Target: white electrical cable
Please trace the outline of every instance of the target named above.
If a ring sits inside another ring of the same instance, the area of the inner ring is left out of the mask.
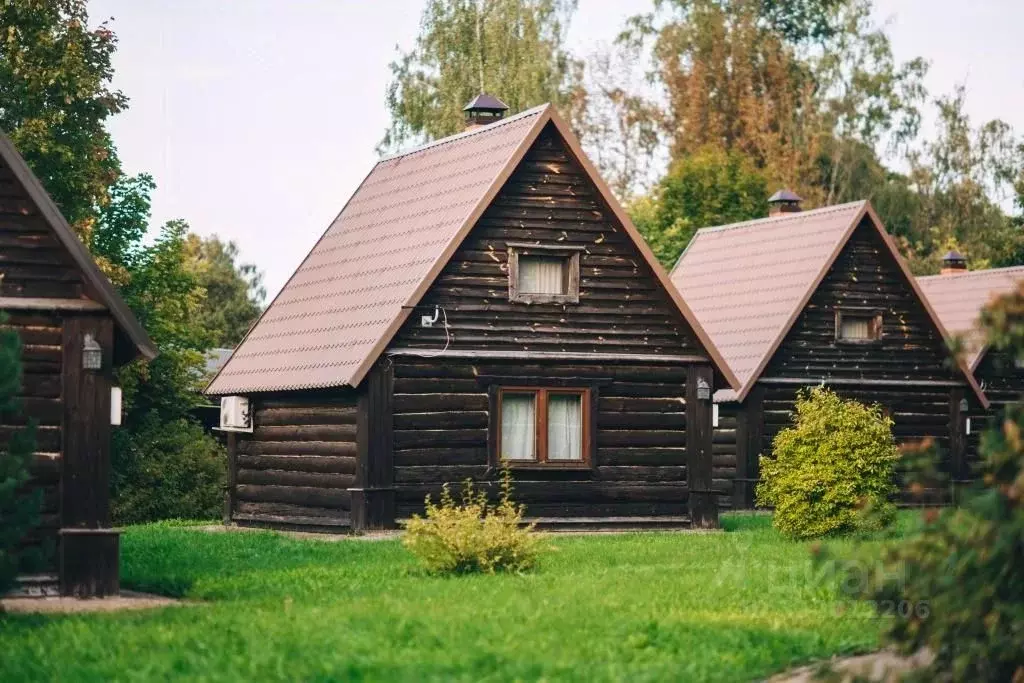
[[[446,335],[446,341],[443,349],[439,352],[435,354],[424,355],[423,358],[435,358],[443,355],[449,347],[450,343],[450,332],[447,320],[446,312],[444,308],[439,306],[435,306],[435,320],[437,316],[437,310],[440,310],[443,317],[443,322]]]

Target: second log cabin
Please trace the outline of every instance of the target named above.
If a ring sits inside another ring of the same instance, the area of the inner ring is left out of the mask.
[[[712,391],[737,386],[726,364],[557,112],[549,104],[505,118],[501,101],[482,95],[467,106],[467,131],[379,161],[206,391],[224,398],[225,407],[247,405],[246,431],[231,434],[227,522],[336,531],[386,528],[422,509],[425,496],[464,479],[493,483],[502,460],[513,469],[517,497],[533,520],[558,527],[675,527],[716,525],[716,474],[712,457]]]
[[[967,363],[976,380],[980,384],[992,404],[987,412],[973,416],[967,439],[969,453],[977,455],[980,444],[980,436],[991,417],[997,417],[1008,404],[1019,401],[1024,393],[1024,367],[1012,355],[988,345],[979,326],[980,313],[994,298],[1012,292],[1024,278],[1024,266],[968,271],[965,258],[957,252],[951,251],[945,255],[940,275],[919,277],[918,281],[929,301],[950,333],[960,338]]]
[[[723,468],[728,468],[732,486],[721,502],[739,508],[752,508],[759,475],[759,455],[770,453],[773,436],[789,424],[796,393],[803,388],[825,384],[844,396],[882,405],[894,422],[894,435],[901,444],[933,438],[944,457],[944,467],[954,481],[968,478],[965,425],[970,410],[985,410],[988,402],[963,359],[953,354],[947,343],[949,336],[867,200],[801,212],[798,197],[785,191],[770,198],[771,215],[764,219],[699,230],[673,270],[671,278],[740,381],[740,390],[723,389],[715,395],[720,416],[714,447]]]

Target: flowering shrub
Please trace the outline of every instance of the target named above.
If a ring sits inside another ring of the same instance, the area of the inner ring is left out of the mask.
[[[794,538],[809,538],[854,531],[873,530],[887,525],[895,516],[895,506],[887,499],[895,490],[893,482],[893,466],[900,454],[892,434],[892,421],[876,406],[866,406],[856,401],[842,399],[830,390],[820,387],[798,395],[793,426],[779,432],[773,442],[773,457],[760,456],[761,480],[757,488],[757,504],[775,506],[774,526],[785,535]]]
[[[533,525],[522,525],[523,506],[515,504],[512,499],[513,488],[510,470],[506,467],[502,469],[501,494],[497,505],[488,503],[486,492],[475,487],[471,479],[464,481],[461,500],[455,500],[446,482],[436,505],[427,495],[425,518],[415,514],[407,523],[403,543],[431,573],[460,573],[510,571],[526,571],[534,566],[541,548]]]

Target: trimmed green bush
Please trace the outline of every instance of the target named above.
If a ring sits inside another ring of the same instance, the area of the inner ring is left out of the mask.
[[[773,442],[773,457],[760,456],[761,479],[756,492],[758,505],[775,506],[774,526],[787,537],[803,539],[850,532],[874,530],[888,525],[895,516],[895,506],[887,499],[895,490],[893,482],[893,467],[899,452],[892,434],[892,422],[877,405],[867,406],[856,401],[843,399],[830,390],[820,387],[798,394],[793,425],[778,433]]]
[[[431,573],[495,573],[499,571],[521,572],[533,568],[541,547],[533,525],[522,525],[523,506],[515,504],[512,499],[513,488],[510,471],[506,466],[502,472],[501,493],[498,505],[489,504],[485,491],[476,489],[471,479],[465,480],[460,502],[454,498],[447,483],[443,486],[439,503],[435,505],[428,494],[426,501],[426,516],[413,515],[407,523],[403,543]]]

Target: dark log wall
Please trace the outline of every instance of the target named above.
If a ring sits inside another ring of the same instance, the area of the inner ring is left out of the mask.
[[[6,165],[0,160],[0,269],[4,276],[0,284],[0,296],[12,296],[62,298],[77,298],[83,295],[83,278],[70,257]]]
[[[982,386],[991,404],[987,414],[982,414],[978,411],[972,412],[972,432],[968,437],[968,453],[971,458],[976,459],[979,453],[980,437],[984,429],[1000,418],[1006,405],[1020,401],[1024,392],[1024,369],[1018,368],[1012,356],[998,351],[991,350],[986,353],[975,370],[975,377]]]
[[[33,551],[26,554],[23,571],[27,573],[56,573],[58,532],[61,526],[60,485],[62,466],[62,440],[63,404],[61,395],[62,381],[62,345],[63,327],[61,318],[52,314],[38,314],[30,312],[6,311],[7,320],[5,326],[17,330],[22,342],[23,379],[20,399],[23,415],[16,417],[6,415],[0,428],[4,442],[15,429],[22,429],[31,418],[36,422],[36,450],[31,471],[33,478],[29,485],[42,490],[43,507],[39,526],[25,540],[25,545],[33,547]]]
[[[421,305],[398,334],[391,347],[423,347],[440,350],[447,343],[444,324],[422,329],[419,324],[420,313],[432,313],[436,304],[446,309],[451,349],[524,350],[538,351],[661,354],[701,353],[688,328],[631,241],[599,199],[597,191],[556,134],[549,128],[540,137],[421,301]],[[510,241],[586,247],[580,257],[580,304],[526,304],[509,302],[508,247]]]
[[[310,527],[339,528],[349,527],[350,489],[355,484],[356,464],[357,394],[353,389],[325,392],[306,392],[289,395],[253,397],[254,432],[250,434],[237,433],[231,456],[233,471],[229,474],[237,484],[230,493],[231,519],[242,524],[270,525],[287,524]]]
[[[924,308],[916,298],[876,232],[866,222],[857,229],[816,291],[773,357],[762,376],[769,377],[884,379],[917,381],[954,379],[945,344],[930,322]],[[855,309],[874,309],[883,311],[883,340],[870,344],[836,343],[835,311],[847,307]]]
[[[498,473],[488,467],[488,383],[512,385],[529,376],[534,384],[556,377],[578,379],[577,386],[597,382],[596,462],[591,470],[514,470],[518,498],[533,517],[683,516],[687,514],[686,455],[686,367],[630,364],[554,364],[417,360],[395,357],[394,362],[394,451],[397,516],[401,518],[422,510],[426,493],[436,496],[444,482],[455,484],[467,478],[495,481]]]
[[[740,405],[735,402],[719,402],[718,406],[719,412],[719,423],[713,434],[713,456],[716,488],[720,491],[719,506],[726,509],[734,506],[733,502],[736,485],[736,478],[743,475],[738,472],[738,452],[737,441],[741,439],[744,428],[742,424]]]

